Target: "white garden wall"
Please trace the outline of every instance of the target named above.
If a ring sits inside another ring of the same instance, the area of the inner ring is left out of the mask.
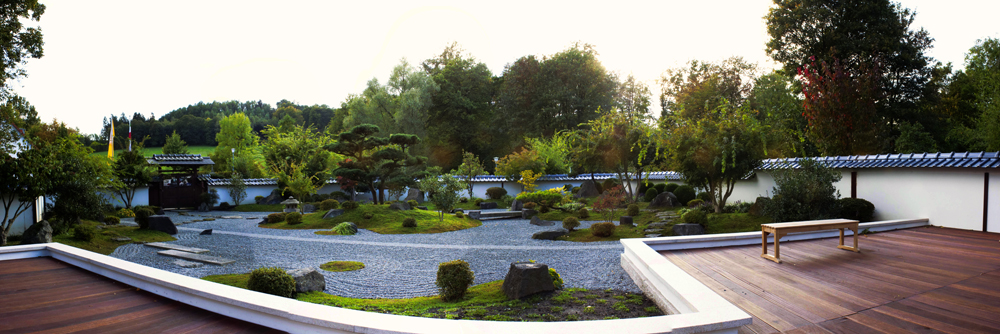
[[[20,235],[31,225],[38,221],[40,221],[43,213],[42,211],[44,207],[44,197],[39,197],[35,202],[35,204],[30,208],[24,211],[12,224],[8,235]],[[12,216],[17,207],[21,204],[18,198],[15,198],[8,214]]]
[[[857,196],[873,203],[876,209],[875,220],[891,220],[912,217],[928,217],[932,225],[982,231],[983,225],[984,170],[926,169],[873,169],[858,171],[857,182]],[[994,215],[994,222],[998,218]]]

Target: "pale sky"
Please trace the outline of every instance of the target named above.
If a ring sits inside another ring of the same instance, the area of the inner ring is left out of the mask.
[[[105,116],[138,113],[159,115],[200,101],[259,100],[272,105],[283,98],[302,104],[326,104],[336,108],[351,94],[361,93],[367,81],[376,76],[384,84],[392,68],[404,57],[413,65],[436,55],[454,40],[499,76],[506,65],[525,55],[550,55],[566,49],[576,40],[594,45],[604,66],[624,77],[630,74],[646,82],[654,93],[651,112],[659,114],[657,77],[666,69],[680,66],[690,60],[716,61],[738,55],[767,69],[776,67],[763,50],[768,38],[763,18],[772,3],[768,0],[712,1],[505,1],[501,2],[459,1],[165,1],[113,1],[41,0],[48,7],[39,24],[44,34],[44,58],[28,61],[28,77],[18,82],[16,90],[36,107],[43,122],[57,118],[84,133],[97,133]],[[994,16],[1000,11],[1000,1],[970,1],[902,0],[903,5],[918,12],[913,28],[925,27],[935,40],[930,56],[961,68],[967,51],[977,39],[1000,36],[1000,25]]]

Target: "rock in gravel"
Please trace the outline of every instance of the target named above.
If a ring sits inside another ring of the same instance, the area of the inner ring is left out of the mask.
[[[175,235],[178,233],[176,226],[171,220],[168,216],[159,215],[156,215],[148,217],[149,224],[148,229],[151,230],[160,231],[168,234]]]
[[[393,203],[389,204],[389,209],[392,210],[402,211],[406,211],[410,210],[410,206],[407,202],[398,201]]]
[[[207,229],[200,232],[200,235],[212,235],[213,229]]]
[[[530,221],[530,224],[538,226],[554,226],[556,222],[543,220],[537,216],[533,216]]]
[[[324,213],[323,219],[331,218],[336,217],[343,214],[345,210],[341,209],[330,209],[325,215]],[[266,223],[266,219],[265,217],[265,221]]]
[[[512,201],[509,211],[521,211],[523,208],[523,203],[518,200],[514,199],[516,200]]]
[[[32,224],[28,229],[23,232],[22,236],[21,245],[31,244],[48,243],[52,243],[52,235],[53,231],[50,225],[46,220],[42,220],[42,221]]]
[[[704,234],[704,227],[699,224],[675,224],[672,229],[675,235],[681,236],[692,235],[699,235]]]
[[[569,233],[569,231],[563,228],[556,228],[556,229],[545,231],[537,232],[532,235],[532,239],[547,240],[554,240],[559,237],[565,235]]]
[[[521,211],[522,213],[522,219],[530,219],[530,218],[535,216],[538,212],[535,210],[529,209],[525,209]]]
[[[194,262],[183,260],[177,260],[173,262],[173,263],[178,266],[184,268],[198,268],[203,266],[204,264],[202,263]]]
[[[551,277],[548,271],[548,266],[544,264],[534,263],[512,263],[502,285],[503,290],[506,296],[510,299],[519,299],[536,293],[555,290]]]
[[[295,281],[296,288],[296,292],[301,293],[316,291],[325,291],[325,278],[314,268],[299,268],[301,269],[289,270],[286,272],[292,276]]]

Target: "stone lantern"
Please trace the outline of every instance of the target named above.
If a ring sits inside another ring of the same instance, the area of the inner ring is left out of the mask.
[[[292,195],[288,199],[280,203],[280,204],[285,206],[283,212],[287,213],[294,212],[299,212],[299,208],[298,207],[300,203],[300,202],[296,200]]]

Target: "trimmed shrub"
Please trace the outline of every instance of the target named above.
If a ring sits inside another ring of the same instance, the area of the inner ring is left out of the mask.
[[[560,276],[556,271],[556,270],[550,267],[549,269],[548,267],[549,274],[552,279],[554,287],[557,289],[562,289],[564,285],[564,283]]]
[[[738,201],[734,203],[728,204],[723,208],[723,213],[748,213],[753,205],[753,203]]]
[[[459,199],[459,203],[467,203],[469,202],[469,198],[465,197],[462,197]]]
[[[222,210],[228,210],[232,207],[231,206],[228,202],[222,202],[221,204],[220,202],[219,208]]]
[[[414,200],[408,200],[407,203],[410,206],[411,210],[416,210],[418,205],[419,205],[418,201]]]
[[[554,205],[559,204],[562,200],[562,195],[558,192],[547,190],[530,192],[521,193],[515,198],[523,203],[533,202],[542,206],[546,206],[550,207]]]
[[[135,214],[133,210],[125,208],[121,209],[116,212],[116,216],[121,218],[134,217],[135,217]]]
[[[302,221],[302,217],[301,213],[295,212],[290,212],[285,215],[285,221],[286,221],[288,225],[296,225],[301,223]]]
[[[104,220],[104,223],[107,225],[118,225],[120,222],[120,218],[119,218],[115,216],[106,216]]]
[[[329,198],[332,199],[340,200],[341,201],[345,201],[350,199],[349,195],[342,191],[334,191],[329,194]]]
[[[439,287],[439,294],[442,299],[446,301],[452,301],[461,299],[465,294],[468,288],[474,281],[475,276],[468,263],[462,260],[451,261],[440,263],[437,273],[436,285]]]
[[[459,218],[464,218],[464,216],[465,216],[463,211],[457,211],[455,214],[456,217]]]
[[[363,218],[367,220],[370,219],[372,219],[374,217],[374,213],[370,212],[364,212],[362,215]]]
[[[659,185],[657,185],[658,190],[661,190],[661,193],[665,191],[668,192],[674,192],[675,189],[681,185],[674,183],[665,183],[662,190],[659,187]]]
[[[265,196],[264,196],[259,195],[254,197],[255,203],[259,203],[265,199]]]
[[[355,201],[348,201],[341,204],[341,208],[345,210],[353,210],[358,208],[359,206],[359,204]]]
[[[353,235],[357,233],[357,229],[351,223],[347,222],[342,222],[331,229],[331,231],[338,233],[340,235]]]
[[[589,211],[585,208],[580,208],[577,213],[577,217],[584,219],[589,218]]]
[[[840,173],[832,170],[821,163],[811,159],[801,159],[799,163],[800,168],[780,170],[775,170],[773,175],[775,184],[772,193],[772,199],[764,209],[774,222],[786,222],[836,218],[840,213],[838,207],[837,190],[834,184],[841,179]]]
[[[578,193],[580,189],[580,187],[576,186],[571,189],[571,192],[574,194]]]
[[[610,222],[603,222],[599,223],[595,223],[590,226],[591,234],[597,237],[608,237],[613,235],[615,228],[615,224]]]
[[[875,208],[872,203],[866,200],[858,198],[843,198],[838,200],[840,209],[840,218],[856,220],[863,222],[868,222],[873,221],[873,217]]]
[[[706,202],[701,199],[697,199],[697,198],[687,202],[687,206],[690,208],[694,208],[702,205]]]
[[[639,215],[639,206],[636,204],[629,204],[627,208],[626,215],[634,217]]]
[[[499,187],[489,187],[486,192],[487,196],[491,199],[497,200],[508,194],[507,190],[503,188]]]
[[[562,227],[570,231],[574,231],[573,230],[581,225],[578,219],[575,217],[570,216],[563,219],[562,226]]]
[[[321,202],[320,201],[319,207],[321,210],[326,211],[339,208],[341,206],[340,205],[339,201],[332,199],[326,199]]]
[[[605,189],[600,182],[594,182],[595,188],[595,189],[599,194],[604,192]]]
[[[403,227],[412,228],[417,227],[417,224],[415,219],[411,217],[408,217],[403,220],[402,225]]]
[[[91,226],[83,224],[77,224],[74,228],[74,238],[81,241],[89,242],[94,239],[97,234],[97,232],[95,228]]]
[[[484,203],[484,199],[478,198],[474,198],[473,200],[473,204],[477,206],[479,206],[483,201]]]
[[[523,208],[526,209],[533,209],[538,205],[534,202],[527,202],[523,204]]]
[[[539,212],[542,213],[546,213],[550,212],[550,210],[549,206],[542,206],[539,208]]]
[[[648,189],[651,189],[655,187],[655,186],[656,185],[651,182],[645,181],[641,181],[643,182],[640,182],[638,187],[636,191],[639,193],[645,194],[646,193]]]
[[[703,225],[707,223],[707,215],[704,211],[698,210],[691,210],[683,214],[682,219],[685,223],[692,224],[698,224]]]
[[[514,200],[514,197],[510,195],[505,195],[499,200],[498,204],[502,204],[503,206],[508,207],[511,205]]]
[[[696,195],[696,199],[700,199],[707,203],[712,203],[714,199],[711,193],[707,192],[701,192]]]
[[[655,197],[659,195],[660,192],[654,187],[651,187],[645,191],[644,197],[644,201],[647,202],[651,202]]]
[[[285,220],[285,213],[272,213],[267,216],[267,220],[269,224],[274,224],[279,223]]]
[[[295,292],[295,282],[292,276],[287,273],[283,269],[275,267],[264,267],[252,271],[247,282],[247,288],[251,290],[283,297],[292,298]]]
[[[135,211],[135,220],[141,229],[148,229],[149,223],[148,217],[149,217],[155,214],[151,209],[145,208],[140,208]]]
[[[694,189],[690,186],[686,185],[681,185],[675,188],[673,192],[677,198],[680,203],[687,203],[692,200],[696,198],[696,194]]]

